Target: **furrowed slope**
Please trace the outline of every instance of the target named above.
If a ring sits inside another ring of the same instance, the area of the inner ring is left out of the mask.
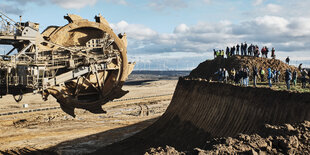
[[[190,150],[195,147],[204,147],[205,141],[209,140],[215,137],[235,136],[239,133],[252,133],[260,131],[266,123],[271,124],[277,124],[301,122],[305,120],[310,120],[310,96],[307,92],[302,94],[283,91],[276,91],[266,88],[261,88],[241,87],[219,83],[212,83],[202,80],[191,80],[180,78],[172,100],[168,108],[164,114],[159,120],[149,127],[141,132],[125,140],[100,149],[94,154],[143,154],[148,148],[168,145],[174,147],[180,151]]]

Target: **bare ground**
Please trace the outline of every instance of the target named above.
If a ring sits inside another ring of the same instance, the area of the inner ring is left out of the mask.
[[[153,123],[157,118],[163,114],[169,104],[177,82],[177,80],[164,80],[152,81],[150,80],[137,84],[124,85],[123,89],[131,91],[121,99],[168,94],[168,95],[143,99],[139,99],[109,103],[102,107],[106,110],[108,114],[93,114],[83,110],[76,110],[77,116],[78,117],[74,118],[66,114],[59,109],[6,116],[0,116],[0,153],[21,154],[36,150],[44,150],[50,153],[65,154],[82,154],[94,151],[100,147],[122,140],[140,131]],[[51,96],[47,102],[42,101],[39,95],[34,95],[28,94],[21,103],[15,103],[11,96],[6,96],[0,100],[0,113],[23,110],[58,106],[58,103]],[[29,108],[23,108],[22,104],[28,104]]]

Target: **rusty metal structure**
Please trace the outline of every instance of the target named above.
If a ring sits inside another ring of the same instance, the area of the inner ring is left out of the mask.
[[[126,34],[122,34],[116,35],[111,28],[105,18],[100,15],[96,16],[94,22],[89,21],[71,13],[64,17],[69,23],[64,26],[50,26],[41,33],[39,31],[39,24],[31,22],[16,22],[1,12],[0,21],[0,45],[12,45],[12,49],[4,54],[0,56],[0,95],[12,94],[17,102],[21,101],[23,93],[40,93],[45,101],[49,95],[54,96],[60,104],[63,111],[75,117],[74,110],[76,108],[85,109],[93,113],[105,113],[101,106],[109,101],[121,97],[128,92],[121,89],[124,82],[133,69],[134,63],[127,62],[127,43]]]

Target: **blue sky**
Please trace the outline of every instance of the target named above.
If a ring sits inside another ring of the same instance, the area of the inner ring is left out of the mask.
[[[228,46],[232,46],[245,41],[262,46],[275,47],[277,57],[283,61],[289,55],[294,63],[310,63],[310,8],[310,1],[306,0],[196,0],[110,0],[26,0],[0,0],[0,10],[6,13],[14,19],[18,20],[18,16],[22,15],[24,21],[32,21],[40,23],[40,30],[43,31],[48,25],[63,25],[67,23],[62,17],[68,13],[77,14],[92,21],[94,16],[100,13],[106,18],[116,33],[126,32],[128,36],[128,50],[129,60],[138,62],[136,69],[191,69],[206,59],[212,59],[212,49],[224,49]]]

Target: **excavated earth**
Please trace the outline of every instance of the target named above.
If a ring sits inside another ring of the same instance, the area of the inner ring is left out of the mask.
[[[177,83],[177,77],[169,76],[154,76],[150,74],[144,74],[136,73],[131,75],[128,81],[122,88],[131,91],[118,101],[108,103],[102,107],[108,112],[105,114],[93,114],[84,110],[76,109],[77,116],[74,118],[66,114],[59,108],[46,111],[38,111],[26,113],[19,113],[19,111],[27,111],[35,109],[44,109],[50,107],[60,107],[56,100],[50,96],[48,101],[43,102],[40,95],[27,94],[20,103],[15,103],[11,96],[5,96],[0,99],[0,154],[84,154],[93,152],[102,147],[127,138],[147,127],[156,121],[165,111],[171,100],[173,92]],[[28,108],[23,108],[23,104],[28,104]],[[14,115],[1,115],[5,113],[9,113]]]
[[[229,69],[233,66],[238,67],[242,67],[246,66],[250,68],[255,64],[258,67],[281,69],[282,73],[287,68],[296,69],[292,66],[289,66],[278,60],[249,57],[241,57],[238,56],[227,59],[216,59],[212,61],[207,61],[202,63],[185,78],[180,78],[170,104],[164,114],[153,124],[142,131],[127,139],[102,148],[92,154],[201,154],[222,154],[245,153],[255,154],[260,153],[281,154],[309,154],[309,147],[310,94],[285,91],[276,91],[269,88],[264,88],[242,87],[205,80],[211,78],[216,70],[220,67],[225,67]]]
[[[90,121],[86,125],[94,125],[92,131],[102,126],[100,123],[107,125],[112,125],[120,120],[113,117],[118,116],[123,118],[121,127],[110,131],[104,129],[102,134],[93,134],[83,138],[82,134],[89,135],[89,133],[79,133],[81,138],[77,138],[71,135],[71,139],[58,145],[51,144],[52,147],[38,151],[38,149],[32,150],[21,150],[25,152],[12,152],[14,153],[58,154],[79,154],[88,153],[92,150],[97,150],[93,154],[214,154],[305,154],[309,154],[310,118],[310,94],[287,91],[277,91],[267,88],[242,87],[210,81],[213,77],[216,70],[221,67],[229,69],[233,67],[237,68],[246,66],[251,69],[254,64],[258,67],[280,69],[283,74],[286,66],[296,70],[294,66],[289,66],[278,60],[248,57],[240,57],[238,56],[227,59],[218,59],[205,61],[192,71],[188,77],[181,77],[178,82],[171,101],[167,109],[161,116],[161,112],[165,103],[159,103],[160,110],[154,115],[143,117],[144,122],[138,121],[135,115],[132,117],[127,114],[117,113],[126,107],[120,107],[121,109],[114,109],[115,114],[111,113],[112,116],[106,116],[113,123],[100,122],[101,118]],[[31,128],[24,128],[24,121],[12,123],[16,127],[10,127],[10,129],[16,128],[16,131],[42,131]],[[82,124],[77,127],[85,127],[85,118],[82,117],[72,123],[77,124]],[[142,106],[136,111],[132,111],[129,115],[138,114],[144,116]],[[140,92],[146,94],[151,90],[160,89],[155,87],[150,87]],[[58,132],[53,131],[49,141],[53,142],[55,139],[52,137],[58,136]],[[80,129],[70,129],[71,134],[81,132]],[[166,93],[167,88],[160,90],[160,93]],[[58,125],[66,125],[65,121]],[[136,108],[128,106],[129,110]],[[29,144],[26,138],[23,142]],[[146,103],[150,107],[153,103]],[[131,84],[137,84],[133,80]],[[91,130],[84,130],[82,131],[88,132]],[[35,134],[27,136],[30,138]],[[37,124],[29,125],[32,127]],[[6,138],[10,139],[9,134]],[[94,118],[88,118],[89,121]],[[62,130],[61,133],[67,132]],[[9,142],[13,143],[14,139]],[[160,114],[161,117],[157,119]]]
[[[280,125],[266,125],[263,131],[257,134],[248,135],[246,134],[239,134],[235,137],[215,138],[210,141],[206,141],[203,148],[195,148],[189,151],[181,152],[172,147],[168,146],[149,149],[145,154],[153,155],[154,154],[198,154],[202,155],[207,154],[310,154],[310,132],[309,134],[310,126],[310,121],[306,121],[303,123],[297,123],[292,125],[288,124]]]
[[[265,70],[265,71],[267,75],[267,69],[270,68],[274,70],[280,70],[281,76],[280,74],[280,79],[284,81],[284,74],[287,68],[293,71],[298,69],[294,66],[292,66],[282,62],[281,60],[275,59],[258,58],[251,56],[234,56],[226,59],[221,58],[217,58],[213,60],[207,60],[203,62],[196,68],[190,73],[190,77],[197,78],[202,78],[210,80],[217,80],[217,75],[213,73],[218,71],[220,68],[224,68],[229,71],[233,68],[237,70],[241,68],[245,68],[247,67],[252,73],[253,66],[256,66],[258,70],[261,68]]]

